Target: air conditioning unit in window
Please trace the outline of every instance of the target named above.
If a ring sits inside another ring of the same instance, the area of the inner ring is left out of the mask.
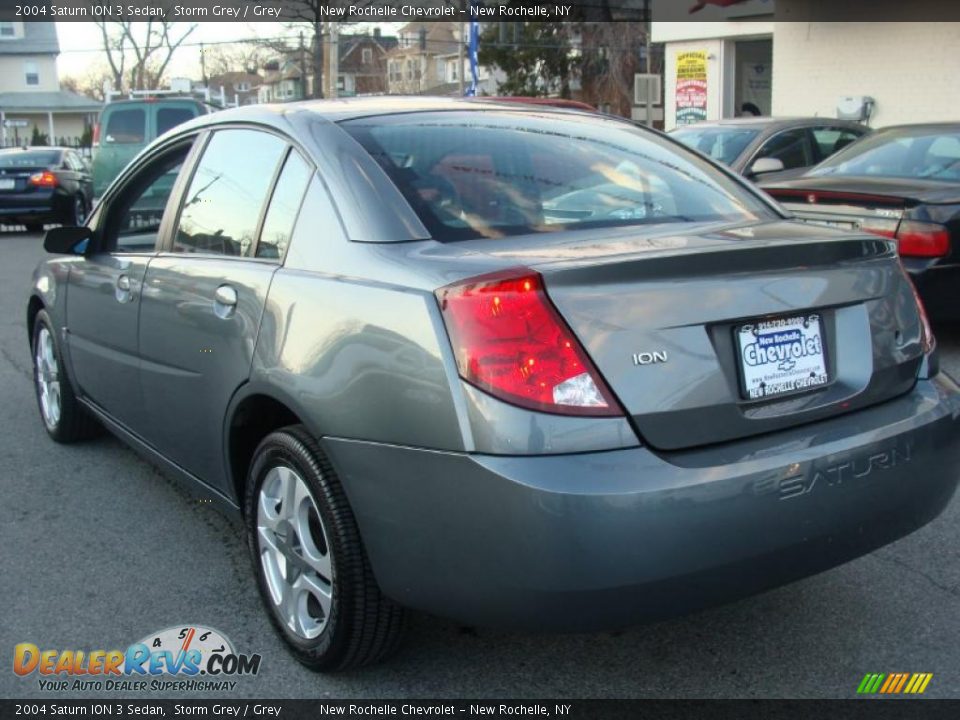
[[[656,105],[660,104],[662,95],[661,78],[660,74],[646,74],[636,73],[634,76],[634,92],[633,105]]]

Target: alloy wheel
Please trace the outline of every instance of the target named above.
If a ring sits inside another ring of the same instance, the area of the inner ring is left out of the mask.
[[[35,350],[35,364],[36,380],[38,388],[43,419],[48,429],[54,430],[60,421],[61,413],[61,393],[58,366],[52,336],[48,328],[42,327],[38,332]]]
[[[334,569],[328,536],[315,501],[307,485],[297,472],[286,466],[276,466],[269,470],[263,480],[257,501],[257,541],[261,566],[274,608],[286,628],[298,638],[310,640],[320,635],[328,621],[333,603]]]

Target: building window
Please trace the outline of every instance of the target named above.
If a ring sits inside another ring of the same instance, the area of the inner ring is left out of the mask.
[[[25,61],[24,64],[25,84],[29,86],[39,86],[39,73],[37,63],[33,61]]]
[[[17,32],[16,23],[12,22],[0,22],[0,39],[13,39],[17,37]]]
[[[242,82],[237,84],[236,88],[235,88],[237,92],[245,92],[250,90],[250,83]]]
[[[362,64],[368,64],[372,63],[373,57],[372,48],[362,48]]]

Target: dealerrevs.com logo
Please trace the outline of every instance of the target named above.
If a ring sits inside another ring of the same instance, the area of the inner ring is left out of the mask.
[[[21,677],[36,677],[40,691],[63,691],[231,691],[237,686],[237,677],[255,675],[260,671],[261,655],[237,653],[231,641],[216,629],[189,625],[171,627],[150,635],[122,650],[74,650],[42,649],[33,643],[26,642],[15,645],[13,669]]]

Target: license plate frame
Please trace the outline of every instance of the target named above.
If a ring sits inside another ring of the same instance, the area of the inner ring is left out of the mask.
[[[815,312],[806,312],[793,315],[768,318],[760,318],[737,324],[733,329],[737,368],[741,397],[749,401],[767,401],[825,388],[831,383],[829,358],[823,316]]]

